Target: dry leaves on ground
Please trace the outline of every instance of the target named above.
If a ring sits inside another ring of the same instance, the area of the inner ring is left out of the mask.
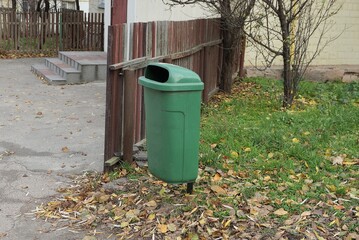
[[[68,227],[71,231],[84,230],[101,232],[108,237],[112,236],[118,239],[144,239],[148,238],[165,239],[297,239],[305,238],[312,239],[341,239],[352,235],[359,229],[348,229],[347,220],[342,220],[350,218],[354,221],[358,220],[358,208],[349,209],[341,208],[344,199],[338,199],[334,196],[329,194],[328,202],[308,201],[302,205],[303,212],[297,213],[292,213],[282,208],[273,207],[280,202],[273,202],[267,197],[269,190],[258,190],[252,198],[248,199],[243,197],[241,190],[244,186],[250,184],[242,177],[247,175],[231,170],[226,172],[209,169],[200,169],[200,176],[195,186],[195,192],[191,195],[185,193],[185,185],[169,185],[150,176],[145,169],[136,168],[135,172],[131,174],[123,169],[119,170],[119,178],[110,182],[109,176],[90,173],[74,178],[73,185],[58,189],[62,196],[37,208],[35,212],[38,217],[51,221],[56,228]],[[342,212],[341,218],[332,213],[333,207]],[[294,200],[291,204],[295,205]]]

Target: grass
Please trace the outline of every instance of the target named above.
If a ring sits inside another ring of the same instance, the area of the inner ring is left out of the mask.
[[[340,197],[345,195],[353,189],[358,189],[358,165],[353,164],[358,161],[359,155],[359,84],[302,82],[300,92],[292,108],[287,110],[281,109],[281,82],[267,79],[254,78],[247,79],[234,89],[233,95],[229,96],[222,94],[218,95],[208,106],[204,106],[202,110],[201,137],[201,164],[224,170],[231,169],[240,172],[245,172],[248,177],[245,181],[255,184],[241,189],[243,195],[247,198],[252,198],[259,187],[269,189],[268,196],[274,201],[279,199],[277,207],[283,207],[286,211],[297,212],[301,210],[287,203],[291,200],[298,203],[308,199],[326,200],[326,194],[330,192]],[[334,165],[332,159],[339,156],[344,160],[344,164]]]

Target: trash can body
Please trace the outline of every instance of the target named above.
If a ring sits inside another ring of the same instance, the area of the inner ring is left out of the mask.
[[[146,131],[148,162],[149,169],[152,174],[162,180],[169,183],[186,183],[195,181],[198,174],[198,160],[200,125],[200,115],[201,93],[203,88],[203,84],[197,74],[187,69],[169,64],[160,64],[156,63],[146,68],[145,76],[140,78],[140,84],[144,86],[144,94],[146,121]],[[166,73],[163,75],[153,77],[152,71],[161,71],[164,69],[169,72],[168,77]],[[181,84],[181,80],[186,79]]]

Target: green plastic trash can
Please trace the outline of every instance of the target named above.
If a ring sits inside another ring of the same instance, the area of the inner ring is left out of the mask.
[[[148,64],[144,74],[146,75],[139,78],[139,84],[144,87],[144,99],[145,107],[148,166],[151,173],[158,178],[169,183],[192,183],[196,180],[198,173],[198,156],[199,146],[201,93],[204,87],[199,76],[192,71],[185,68],[170,64],[160,63]]]

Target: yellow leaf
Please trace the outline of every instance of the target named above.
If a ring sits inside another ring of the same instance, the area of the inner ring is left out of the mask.
[[[306,136],[311,134],[310,133],[310,132],[307,131],[302,134]]]
[[[332,153],[332,151],[329,147],[327,150],[326,148],[325,155],[326,157],[330,157]]]
[[[129,222],[121,222],[121,225],[120,223],[121,228],[125,228],[125,227],[129,226]]]
[[[213,181],[220,181],[222,178],[221,174],[217,173],[216,173],[213,178]]]
[[[200,225],[203,226],[207,223],[206,219],[204,218],[203,218],[199,220]]]
[[[212,187],[211,185],[211,190],[218,194],[226,195],[227,194],[226,190],[225,190],[221,187],[217,185],[213,185]]]
[[[155,219],[156,215],[157,214],[153,213],[149,215],[147,219],[152,221],[153,220]]]
[[[299,139],[295,138],[293,138],[292,141],[294,143],[299,143],[301,141]]]
[[[234,151],[231,151],[231,157],[234,158],[238,158],[239,155],[238,152]]]
[[[212,210],[208,209],[204,212],[206,216],[211,217],[213,216],[214,212]]]
[[[267,182],[267,181],[271,180],[271,177],[267,175],[268,176],[265,176],[263,180]]]
[[[275,153],[270,153],[272,152],[268,153],[268,158],[273,158],[274,154]]]
[[[192,210],[190,213],[190,215],[197,211],[198,208],[196,207],[193,209]]]
[[[157,202],[154,200],[152,200],[144,204],[145,206],[152,207],[157,207]]]
[[[159,224],[158,223],[157,228],[160,233],[166,233],[168,230],[168,228],[166,224]]]
[[[229,220],[225,222],[224,227],[225,228],[227,228],[231,222],[231,220]]]
[[[282,216],[288,214],[288,212],[282,208],[279,209],[274,212],[275,215]]]
[[[251,152],[251,148],[248,147],[243,150],[246,152]]]
[[[103,203],[107,202],[110,198],[110,195],[104,195],[100,196],[98,201],[99,203]]]
[[[328,190],[332,192],[335,192],[337,189],[335,185],[327,185]]]
[[[359,159],[353,159],[349,161],[343,161],[343,165],[359,165]]]

